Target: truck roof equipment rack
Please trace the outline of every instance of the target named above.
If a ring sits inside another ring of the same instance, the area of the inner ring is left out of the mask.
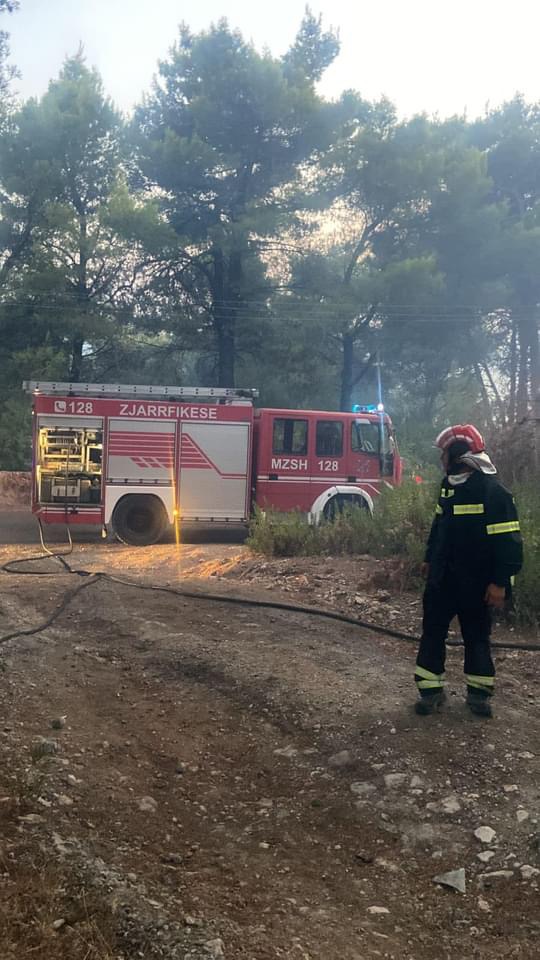
[[[152,385],[101,384],[37,381],[23,381],[23,391],[32,394],[68,396],[119,397],[133,396],[145,399],[152,398],[218,400],[237,399],[252,400],[258,397],[258,389],[248,389],[211,387],[162,386]]]

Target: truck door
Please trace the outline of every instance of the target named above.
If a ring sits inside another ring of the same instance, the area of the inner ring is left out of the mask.
[[[388,425],[379,418],[375,420],[361,417],[351,421],[351,467],[352,473],[359,482],[366,481],[365,486],[369,487],[369,481],[371,481],[371,494],[380,488],[381,479],[392,480],[394,464],[392,441]]]
[[[205,423],[185,422],[181,424],[180,439],[178,498],[180,520],[244,521],[248,518],[250,475],[249,458],[251,425],[247,423]]]
[[[315,423],[315,433],[314,448],[311,453],[311,474],[312,482],[315,486],[315,496],[330,484],[342,483],[347,481],[346,457],[344,427],[343,420],[336,417],[318,418]]]
[[[309,421],[307,416],[301,412],[282,410],[278,411],[264,410],[261,414],[257,460],[257,503],[264,509],[271,508],[279,511],[298,510],[309,510],[310,504],[308,445],[309,439]]]

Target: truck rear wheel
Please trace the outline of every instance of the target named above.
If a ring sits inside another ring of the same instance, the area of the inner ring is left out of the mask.
[[[143,494],[134,494],[123,497],[116,506],[112,518],[112,527],[117,538],[125,544],[135,546],[144,546],[154,544],[160,540],[164,533],[167,525],[167,516],[162,503],[156,496]]]

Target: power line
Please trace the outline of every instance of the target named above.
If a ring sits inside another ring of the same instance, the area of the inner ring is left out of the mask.
[[[424,304],[389,302],[370,302],[358,301],[354,306],[357,312],[375,310],[379,312],[392,311],[410,311],[420,313],[441,312],[487,314],[491,315],[508,314],[514,315],[519,314],[530,316],[531,311],[540,312],[540,303],[523,304],[519,307],[478,303],[474,304],[459,303],[451,304]],[[245,308],[266,310],[278,308],[286,309],[290,306],[295,308],[304,307],[310,310],[330,310],[334,302],[330,299],[311,302],[293,297],[284,297],[276,301],[270,298],[265,300],[235,299],[214,299],[211,303],[179,302],[178,307],[204,311],[221,307],[231,309],[241,309]],[[61,294],[61,302],[50,306],[59,308],[77,306],[82,310],[95,308],[108,309],[108,303],[91,299],[81,302],[75,294]],[[48,305],[37,303],[30,299],[0,299],[0,306],[21,305],[34,305],[43,309]],[[51,290],[37,288],[33,293],[51,298]],[[112,309],[134,309],[129,306],[118,305]],[[144,300],[139,304],[144,309]]]
[[[531,318],[531,311],[525,309],[500,311],[489,308],[476,308],[467,313],[445,308],[431,309],[425,308],[419,309],[411,305],[393,305],[388,304],[374,312],[370,322],[382,321],[420,323],[475,323],[508,319],[518,320]],[[142,325],[154,323],[165,324],[185,320],[195,324],[215,320],[220,307],[225,307],[223,303],[201,309],[199,314],[179,308],[178,313],[169,312],[151,315],[135,312],[130,308],[95,305],[89,310],[81,310],[76,319],[100,320],[119,319]],[[234,317],[239,320],[258,322],[265,320],[274,321],[282,319],[302,323],[312,320],[349,323],[361,320],[364,313],[369,312],[367,307],[355,310],[335,312],[330,303],[326,309],[320,306],[294,313],[283,310],[281,305],[256,312],[244,310],[242,305],[234,304]],[[30,301],[0,301],[0,311],[31,311],[37,313],[76,314],[75,306],[67,304],[43,304]],[[232,303],[225,308],[232,311]]]

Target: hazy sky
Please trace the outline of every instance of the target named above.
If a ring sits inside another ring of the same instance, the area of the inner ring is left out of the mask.
[[[340,29],[343,51],[322,82],[322,91],[333,97],[343,89],[353,87],[370,99],[385,93],[405,116],[423,110],[445,116],[466,110],[470,117],[511,97],[517,89],[529,99],[540,100],[540,73],[537,54],[540,25],[540,2],[534,0],[368,0],[312,0],[313,11],[322,13],[326,24]],[[60,68],[63,58],[83,44],[90,64],[95,65],[102,74],[107,91],[121,108],[128,111],[149,85],[158,59],[164,57],[175,39],[179,22],[185,20],[195,31],[224,15],[259,47],[266,45],[278,56],[291,44],[305,8],[305,0],[92,0],[21,0],[21,10],[14,15],[2,17],[2,25],[11,32],[12,58],[23,74],[17,86],[23,95],[40,94]]]

